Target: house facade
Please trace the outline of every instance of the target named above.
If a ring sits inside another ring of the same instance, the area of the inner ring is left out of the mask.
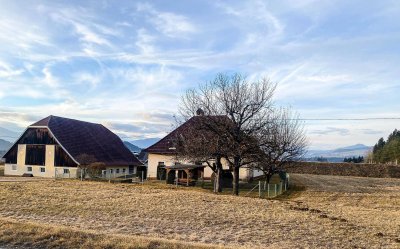
[[[112,178],[136,173],[138,167],[143,165],[124,145],[120,138],[101,124],[92,123],[71,119],[54,116],[49,116],[29,126],[20,137],[3,157],[5,160],[5,175],[14,176],[30,175],[40,177],[57,178],[73,178],[80,177],[81,173],[81,168],[85,168],[87,172],[95,172],[94,167],[102,177]]]
[[[148,164],[147,179],[164,180],[167,178],[166,171],[174,169],[178,177],[177,165],[182,165],[181,171],[184,171],[184,164],[186,168],[195,169],[194,162],[184,161],[177,158],[175,146],[177,135],[184,133],[188,126],[194,125],[203,117],[199,116],[194,116],[156,143],[144,150],[148,153]],[[251,169],[244,167],[240,168],[239,176],[241,180],[247,180],[262,173],[258,172],[255,172]],[[212,169],[208,166],[206,162],[201,165],[197,165],[202,178],[206,179],[210,179],[213,173]],[[229,165],[226,160],[222,159],[222,165],[224,170],[229,170]],[[213,160],[208,161],[211,165],[216,162]]]

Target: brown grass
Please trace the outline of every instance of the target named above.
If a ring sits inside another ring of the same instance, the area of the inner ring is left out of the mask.
[[[123,235],[102,234],[92,231],[71,229],[71,228],[41,224],[29,222],[18,222],[8,219],[0,218],[0,245],[31,248],[142,248],[167,249],[171,248],[180,249],[188,248],[205,249],[218,248],[213,246],[179,242],[160,239]]]
[[[326,176],[292,175],[292,181],[303,184],[307,189],[301,188],[292,192],[291,196],[277,200],[270,200],[219,195],[215,195],[205,191],[196,191],[182,187],[178,189],[164,185],[156,186],[100,183],[96,182],[82,182],[73,180],[55,181],[0,182],[0,218],[4,224],[5,216],[12,225],[3,226],[0,241],[9,243],[18,240],[16,236],[4,237],[4,233],[17,232],[32,225],[46,228],[39,231],[37,235],[18,236],[24,238],[31,243],[50,243],[48,239],[41,239],[42,233],[46,232],[58,234],[68,227],[82,236],[82,242],[70,241],[71,245],[67,244],[53,247],[72,247],[86,243],[94,243],[93,247],[116,248],[135,243],[143,243],[144,248],[155,248],[151,241],[159,239],[173,240],[172,245],[179,245],[177,241],[235,247],[268,248],[347,248],[354,247],[377,248],[398,248],[400,244],[400,180]],[[150,241],[140,242],[124,242],[144,237]],[[181,246],[194,247],[202,245],[185,244]],[[117,240],[123,240],[122,245]]]

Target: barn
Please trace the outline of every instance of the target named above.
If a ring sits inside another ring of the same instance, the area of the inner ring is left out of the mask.
[[[143,165],[125,146],[119,137],[101,124],[92,123],[66,118],[54,116],[49,116],[27,127],[27,128],[4,156],[5,162],[5,175],[14,176],[30,175],[35,176],[52,178],[56,177],[69,178],[74,178],[79,177],[78,169],[85,165],[87,170],[92,166],[98,167],[103,177],[117,177],[129,174],[136,174],[137,168]]]

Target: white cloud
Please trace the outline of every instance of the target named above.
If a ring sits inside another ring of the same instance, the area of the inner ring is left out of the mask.
[[[188,18],[184,16],[169,12],[164,12],[156,10],[153,6],[147,3],[141,3],[137,5],[137,10],[149,14],[148,21],[152,23],[158,31],[165,35],[170,37],[181,38],[185,38],[185,35],[192,33],[196,33],[197,29],[194,24],[190,22]]]
[[[245,26],[242,29],[254,30],[255,26],[259,32],[250,34],[246,39],[252,43],[256,44],[260,42],[268,40],[269,43],[274,39],[280,38],[283,34],[285,26],[272,12],[269,8],[264,1],[248,1],[244,2],[240,2],[240,4],[236,6],[230,3],[226,4],[218,1],[216,5],[222,9],[227,14],[232,15],[238,18],[239,25]],[[261,26],[262,28],[256,27]]]
[[[80,73],[75,73],[73,79],[74,77],[74,82],[88,84],[92,86],[92,87],[96,87],[103,79],[101,75],[92,74],[87,72],[78,72]]]
[[[46,85],[50,87],[55,88],[58,86],[59,82],[59,80],[52,74],[49,64],[42,69],[42,72],[44,76],[40,81],[41,81],[46,84]]]
[[[17,76],[23,73],[25,71],[22,69],[15,69],[10,65],[9,64],[4,62],[0,60],[0,78],[9,78],[15,76]]]
[[[137,31],[137,39],[135,43],[136,46],[140,48],[141,52],[141,54],[151,54],[155,52],[155,50],[156,50],[154,45],[155,37],[149,34],[149,32],[142,28]]]

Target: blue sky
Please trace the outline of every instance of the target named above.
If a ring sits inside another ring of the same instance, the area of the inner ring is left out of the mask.
[[[51,114],[102,123],[126,139],[130,140],[162,136],[170,130],[181,94],[186,90],[214,77],[217,72],[241,72],[252,78],[266,76],[279,84],[276,94],[277,105],[290,106],[304,118],[336,118],[399,117],[400,67],[400,1],[336,1],[332,0],[276,1],[82,1],[0,1],[0,127],[19,131],[34,121]],[[305,121],[311,148],[330,148],[358,143],[372,144],[399,126],[400,120],[389,121]]]

